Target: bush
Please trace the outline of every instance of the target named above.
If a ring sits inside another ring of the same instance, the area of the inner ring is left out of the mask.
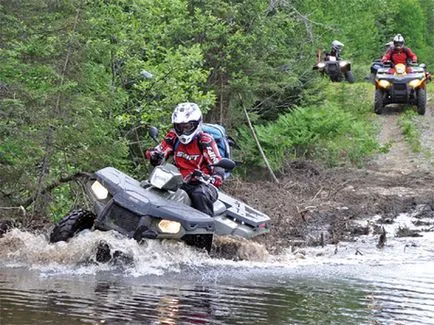
[[[329,166],[335,166],[348,164],[362,166],[366,158],[385,149],[378,144],[376,137],[376,126],[370,119],[374,116],[371,112],[372,100],[371,92],[372,84],[350,85],[342,83],[332,84],[325,90],[328,95],[325,103],[319,106],[298,107],[291,112],[278,118],[275,122],[255,127],[261,145],[273,169],[278,171],[287,159],[298,159],[303,158],[319,160]],[[246,163],[258,166],[264,165],[256,147],[256,143],[247,128],[239,129],[240,142]]]

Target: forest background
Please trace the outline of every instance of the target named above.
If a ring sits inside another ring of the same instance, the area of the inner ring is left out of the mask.
[[[57,219],[85,199],[79,175],[107,166],[114,166],[139,179],[145,178],[150,168],[142,152],[154,144],[147,134],[148,125],[155,125],[164,133],[170,126],[170,116],[177,103],[187,101],[197,102],[206,115],[205,121],[223,124],[241,147],[234,156],[243,163],[237,171],[239,177],[248,177],[252,170],[263,169],[264,163],[247,123],[246,113],[254,126],[260,142],[274,172],[283,174],[285,162],[296,159],[315,159],[329,166],[362,164],[370,156],[388,148],[377,144],[372,84],[366,82],[371,62],[382,55],[385,45],[398,32],[405,37],[406,43],[429,68],[434,66],[434,1],[418,0],[272,0],[266,1],[179,0],[0,0],[0,208],[24,207],[30,216]],[[331,84],[311,68],[317,62],[318,50],[328,50],[334,38],[345,44],[343,56],[352,62],[356,84]]]

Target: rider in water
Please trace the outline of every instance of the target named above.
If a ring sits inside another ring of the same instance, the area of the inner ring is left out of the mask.
[[[172,154],[174,158],[174,163],[181,173],[184,179],[184,183],[182,187],[188,194],[192,202],[193,207],[211,216],[214,214],[213,208],[213,204],[218,198],[218,193],[216,188],[222,185],[224,174],[224,169],[220,167],[210,166],[222,160],[216,143],[212,136],[202,131],[202,121],[203,117],[198,104],[188,102],[178,104],[175,108],[172,117],[173,128],[166,134],[164,139],[159,145],[152,149],[146,150],[146,158],[150,160],[151,164],[155,166],[160,164]],[[207,178],[209,177],[209,184],[205,184],[199,180],[202,174]]]

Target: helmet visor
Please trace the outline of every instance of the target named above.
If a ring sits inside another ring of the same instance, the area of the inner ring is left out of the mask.
[[[403,47],[404,43],[405,42],[399,41],[395,41],[394,44],[395,47],[399,49]]]
[[[190,135],[197,129],[198,123],[197,121],[188,121],[190,122],[182,123],[174,123],[174,128],[177,135]]]

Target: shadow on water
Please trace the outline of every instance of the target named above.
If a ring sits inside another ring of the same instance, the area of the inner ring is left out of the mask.
[[[68,243],[47,244],[46,237],[13,230],[0,240],[0,286],[1,324],[93,324],[97,323],[114,324],[359,324],[431,324],[434,317],[434,270],[432,239],[425,238],[425,243],[418,238],[389,238],[382,250],[375,248],[378,237],[368,235],[353,243],[343,243],[338,247],[311,248],[301,256],[290,252],[280,256],[270,256],[265,262],[218,260],[179,243],[150,241],[143,246],[110,233],[84,233]],[[95,246],[101,239],[134,257],[132,265],[113,265],[94,262]],[[363,255],[354,254],[363,241]],[[387,227],[389,235],[394,230]]]

